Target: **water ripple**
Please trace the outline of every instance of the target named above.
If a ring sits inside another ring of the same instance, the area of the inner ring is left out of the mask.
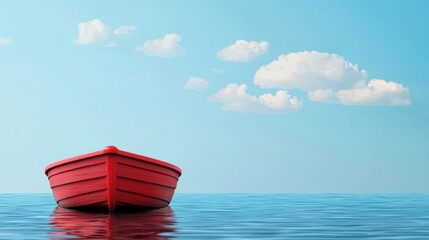
[[[368,239],[372,240],[387,239],[429,239],[429,195],[425,194],[177,194],[172,202],[171,207],[152,211],[108,214],[104,213],[93,213],[57,208],[50,194],[0,194],[0,239],[89,239],[249,239]]]

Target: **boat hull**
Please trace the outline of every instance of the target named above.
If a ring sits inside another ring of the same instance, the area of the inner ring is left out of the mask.
[[[172,199],[179,178],[181,174],[181,170],[177,167],[171,164],[143,156],[134,154],[119,150],[114,147],[108,147],[101,151],[72,158],[49,165],[46,169],[46,174],[48,177],[55,199],[60,207],[73,208],[94,208],[107,209],[111,211],[121,208],[159,208],[168,206]]]

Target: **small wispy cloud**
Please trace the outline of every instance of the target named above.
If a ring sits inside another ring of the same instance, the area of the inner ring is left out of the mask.
[[[241,112],[268,113],[284,113],[291,112],[299,110],[302,106],[302,101],[298,100],[296,97],[289,95],[287,91],[277,91],[276,95],[268,94],[264,94],[260,96],[254,96],[247,93],[247,88],[245,84],[237,85],[239,84],[228,84],[225,88],[208,98],[208,101],[213,102],[218,102],[222,103],[222,109],[227,110]]]
[[[117,42],[111,41],[107,43],[104,45],[108,48],[114,48],[119,47],[119,44]]]
[[[222,74],[225,73],[225,70],[217,68],[212,68],[211,70],[216,73]]]
[[[0,37],[0,45],[7,45],[11,43],[13,41],[11,40],[13,39],[9,38]]]
[[[117,28],[113,31],[113,34],[118,35],[130,34],[134,34],[133,32],[137,30],[137,27],[136,27],[132,25],[123,25]]]
[[[258,57],[267,53],[270,44],[266,41],[257,42],[255,41],[238,40],[233,44],[224,48],[217,53],[218,58],[225,61],[238,62],[247,62],[252,61],[258,58]]]
[[[136,50],[141,52],[145,54],[145,55],[157,57],[170,58],[185,55],[186,51],[179,43],[181,40],[181,36],[175,33],[171,33],[169,34],[165,34],[163,38],[161,39],[148,40],[142,45],[137,47]]]
[[[79,35],[78,39],[76,39],[72,41],[74,45],[81,44],[90,44],[105,41],[109,38],[109,33],[108,29],[102,21],[98,19],[94,19],[94,20],[79,23],[78,27]]]
[[[192,76],[188,78],[188,80],[183,87],[184,87],[184,89],[188,90],[203,91],[207,89],[208,87],[209,82],[208,81],[198,77],[194,77]]]

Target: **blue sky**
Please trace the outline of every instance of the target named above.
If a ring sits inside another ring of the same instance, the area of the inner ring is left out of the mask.
[[[183,173],[177,192],[429,192],[428,156],[429,112],[427,63],[429,35],[429,4],[425,1],[226,1],[3,1],[0,10],[0,153],[0,192],[49,192],[49,185],[43,171],[47,164],[69,157],[101,149],[108,145],[115,145],[121,149],[168,161],[182,167]]]

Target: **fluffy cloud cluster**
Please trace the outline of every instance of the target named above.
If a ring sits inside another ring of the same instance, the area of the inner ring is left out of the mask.
[[[179,43],[181,41],[181,37],[178,34],[172,33],[171,34],[167,34],[161,39],[148,40],[142,45],[137,47],[136,50],[140,51],[149,56],[161,57],[168,58],[184,55],[186,51]]]
[[[372,79],[367,82],[367,72],[364,70],[359,70],[358,65],[354,64],[335,54],[323,53],[315,51],[306,51],[281,55],[278,59],[258,69],[254,77],[254,83],[259,86],[265,88],[276,88],[285,90],[292,89],[298,89],[307,92],[310,100],[319,102],[332,103],[336,103],[346,105],[378,105],[399,106],[411,104],[409,89],[398,83],[377,79]]]
[[[113,35],[109,33],[109,29],[100,19],[95,19],[87,22],[82,22],[78,24],[79,37],[71,42],[76,45],[92,44],[97,43],[104,42],[107,48],[115,48],[120,46],[115,40],[115,36],[124,35],[133,35],[138,28],[132,25],[123,25],[113,30]],[[168,58],[184,55],[186,51],[179,43],[181,41],[181,37],[175,33],[167,34],[161,39],[148,40],[142,45],[135,48],[135,50],[142,52],[146,55],[150,56]],[[0,44],[8,44],[7,39],[0,38]]]
[[[399,83],[378,79],[367,80],[367,71],[359,69],[358,65],[350,62],[338,54],[323,53],[315,51],[303,51],[280,56],[269,64],[259,68],[254,75],[254,84],[263,88],[275,88],[280,89],[276,95],[264,94],[258,97],[247,94],[247,85],[230,84],[209,98],[210,101],[222,103],[225,110],[244,112],[289,112],[299,110],[303,103],[295,97],[288,94],[285,90],[295,89],[306,92],[310,100],[318,102],[331,103],[346,105],[369,105],[402,106],[411,105],[410,90]]]
[[[107,40],[109,36],[109,32],[108,29],[102,21],[98,19],[94,19],[94,20],[79,23],[78,27],[79,35],[78,39],[73,40],[73,44],[89,44],[103,41]]]
[[[235,43],[223,49],[217,53],[218,58],[225,61],[240,62],[246,62],[254,60],[258,57],[266,53],[267,53],[269,47],[269,43],[265,41],[258,42],[254,41],[237,40]]]
[[[340,90],[335,94],[339,102],[344,105],[379,105],[396,106],[411,105],[410,94],[409,89],[400,84],[394,82],[377,79],[371,79],[368,84],[362,87],[353,88],[353,89]]]
[[[322,53],[314,51],[304,51],[280,56],[270,64],[260,67],[255,74],[254,79],[255,84],[264,88],[299,89],[307,91],[311,90],[333,88],[350,87],[356,82],[366,77],[366,71],[360,71],[357,65],[347,61],[342,57],[336,54]]]
[[[138,29],[134,26],[132,25],[123,25],[119,27],[114,30],[113,33],[116,35],[133,34],[133,30],[134,31]]]
[[[82,45],[98,43],[103,42],[108,42],[104,45],[109,48],[120,47],[114,40],[113,42],[109,29],[100,19],[95,19],[87,22],[82,22],[78,24],[79,37],[71,42],[76,45]],[[137,28],[131,25],[124,25],[117,28],[113,31],[113,34],[117,35],[132,34]]]
[[[11,39],[10,38],[6,38],[0,37],[0,45],[8,45],[11,41]]]
[[[287,90],[294,89],[306,92],[310,100],[318,102],[331,103],[346,105],[373,105],[402,106],[411,104],[410,90],[399,83],[378,79],[367,79],[367,71],[359,69],[358,65],[348,61],[343,57],[335,54],[312,51],[304,51],[282,55],[270,63],[259,68],[254,75],[254,84],[263,88],[275,88],[280,90],[275,95],[269,94],[264,94],[260,96],[254,96],[247,94],[247,85],[230,84],[209,98],[212,102],[219,102],[223,104],[223,109],[244,112],[285,112],[296,111],[302,106],[302,102],[295,97],[288,94]],[[254,60],[268,51],[269,43],[265,41],[258,42],[253,41],[238,40],[231,45],[226,47],[217,53],[218,59],[235,62],[246,62]],[[159,39],[148,40],[134,49],[150,56],[168,58],[184,55],[186,51],[180,44],[181,36],[175,33],[170,33]],[[117,43],[113,41],[108,28],[101,20],[96,19],[86,22],[82,22],[78,24],[79,37],[72,42],[76,44],[89,44],[101,42],[106,42],[105,46],[109,48],[120,47]],[[183,89],[201,91],[207,89],[208,83],[205,79],[190,76]],[[132,34],[137,28],[131,25],[122,25],[113,31],[114,35]],[[0,38],[0,45],[8,45],[12,39]],[[221,74],[225,71],[218,69],[212,70]]]
[[[332,103],[336,103],[344,105],[375,105],[398,106],[405,106],[411,104],[410,95],[410,90],[402,85],[394,82],[377,79],[371,79],[368,84],[363,80],[363,85],[357,84],[354,88],[339,90],[336,92],[330,89],[318,89],[307,94],[310,100],[318,102]]]
[[[187,82],[186,83],[185,82],[184,89],[188,90],[203,91],[207,89],[208,87],[209,82],[201,78],[190,76],[192,77],[189,77]]]
[[[212,102],[219,102],[223,104],[222,108],[226,110],[242,112],[274,113],[289,112],[297,111],[302,105],[302,101],[299,101],[297,98],[290,95],[285,91],[277,91],[276,95],[268,94],[264,94],[258,97],[248,94],[246,85],[228,84],[225,88],[221,90],[207,99]]]

